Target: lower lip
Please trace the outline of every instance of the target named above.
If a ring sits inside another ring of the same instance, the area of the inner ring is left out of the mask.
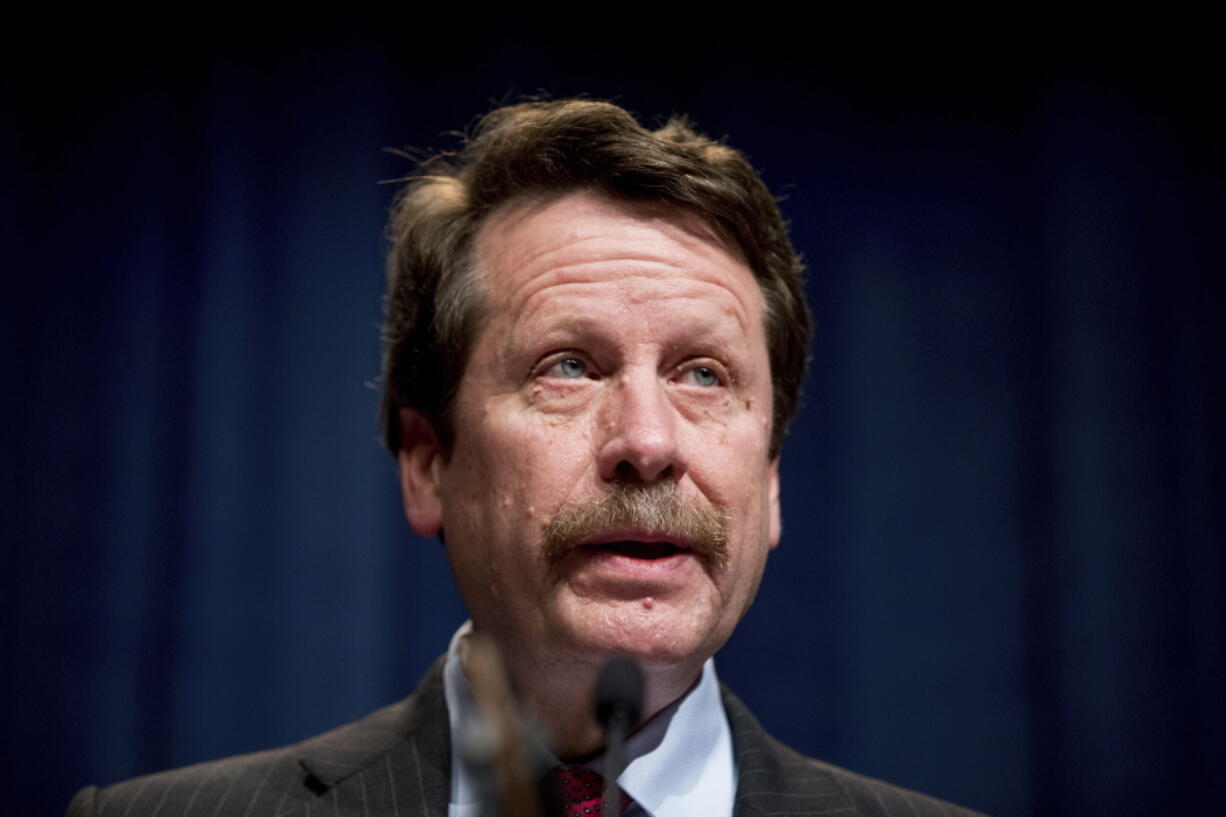
[[[677,574],[698,563],[698,558],[693,551],[683,550],[658,558],[650,559],[631,556],[612,550],[590,547],[579,547],[567,555],[577,571],[585,578],[624,592],[659,594],[681,578]]]

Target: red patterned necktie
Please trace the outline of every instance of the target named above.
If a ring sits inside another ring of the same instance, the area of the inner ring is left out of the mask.
[[[602,801],[604,785],[604,778],[596,772],[583,767],[558,767],[549,771],[545,778],[545,788],[550,796],[555,810],[546,813],[560,817],[589,817],[602,814]],[[620,797],[620,811],[623,811],[634,801],[622,791]]]

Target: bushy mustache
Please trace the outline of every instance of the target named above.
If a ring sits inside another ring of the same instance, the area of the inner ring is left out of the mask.
[[[646,486],[630,483],[613,483],[605,494],[591,500],[563,505],[547,524],[544,534],[544,557],[551,568],[557,565],[573,547],[612,531],[630,530],[647,532],[686,543],[710,571],[725,567],[728,556],[728,514],[722,510],[685,501],[678,494],[676,484],[670,481],[661,481]]]

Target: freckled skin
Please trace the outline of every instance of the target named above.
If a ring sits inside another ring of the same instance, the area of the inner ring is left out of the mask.
[[[590,751],[600,732],[568,725],[569,710],[586,711],[590,681],[608,656],[629,652],[648,670],[647,715],[670,703],[691,684],[706,659],[721,647],[753,599],[769,552],[778,542],[777,463],[769,459],[771,386],[760,290],[749,269],[695,216],[617,203],[587,192],[542,201],[515,203],[493,213],[477,237],[477,259],[490,313],[474,345],[455,403],[456,443],[451,456],[418,485],[402,463],[409,520],[420,534],[445,529],[454,574],[477,628],[491,634],[501,649],[514,686],[555,729],[563,751]],[[685,501],[722,510],[730,518],[728,564],[710,572],[692,555],[669,561],[673,568],[622,576],[625,562],[584,558],[582,551],[552,572],[541,556],[543,527],[562,505],[596,497],[628,473],[643,483],[669,479]],[[651,589],[639,596],[624,591],[631,586]]]

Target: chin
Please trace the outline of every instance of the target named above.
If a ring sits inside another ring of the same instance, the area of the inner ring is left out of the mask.
[[[647,607],[641,600],[585,605],[567,623],[570,639],[576,651],[600,663],[615,655],[629,655],[647,667],[679,667],[687,665],[699,665],[719,649],[726,637],[718,638],[709,616],[693,610],[672,608],[667,604],[656,602]]]

